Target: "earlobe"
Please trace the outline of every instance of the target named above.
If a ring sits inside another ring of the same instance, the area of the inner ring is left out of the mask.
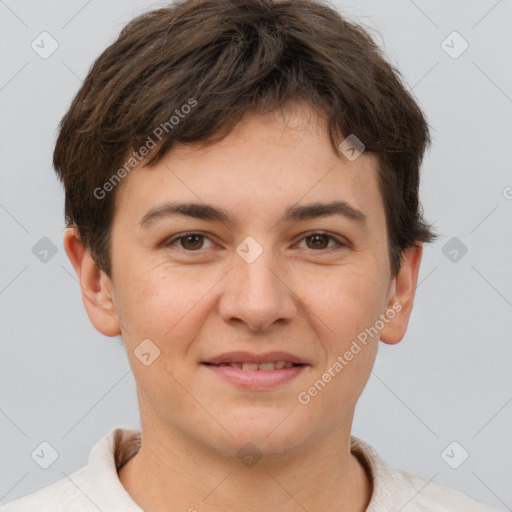
[[[117,319],[117,314],[113,298],[112,283],[109,277],[97,266],[89,252],[82,242],[77,229],[72,227],[66,230],[63,240],[64,247],[70,261],[74,268],[80,285],[83,302],[90,321],[98,331],[107,336],[116,336],[122,333]]]
[[[402,265],[390,288],[390,294],[386,308],[387,316],[389,320],[381,331],[380,336],[381,341],[387,344],[396,344],[402,340],[406,332],[413,305],[417,284],[419,270],[422,254],[423,244],[418,242],[418,246],[411,247],[405,250],[402,255]]]

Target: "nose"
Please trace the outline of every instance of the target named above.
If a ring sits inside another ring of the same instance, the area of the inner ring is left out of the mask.
[[[285,274],[279,267],[278,263],[270,250],[263,250],[259,257],[251,263],[245,260],[236,253],[234,260],[234,267],[224,281],[224,290],[219,305],[220,314],[227,323],[244,323],[251,332],[269,330],[274,324],[289,322],[297,313],[297,301]]]

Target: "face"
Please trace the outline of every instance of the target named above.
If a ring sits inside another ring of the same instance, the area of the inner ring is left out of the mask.
[[[223,141],[209,148],[177,146],[154,168],[138,168],[125,177],[117,193],[111,245],[112,273],[109,283],[113,314],[119,325],[136,382],[143,424],[162,432],[172,432],[225,455],[233,455],[249,441],[268,456],[312,446],[339,430],[350,431],[355,404],[369,377],[375,358],[379,337],[364,330],[382,326],[380,336],[398,326],[404,331],[404,311],[387,314],[396,300],[396,281],[390,275],[384,205],[378,189],[376,159],[364,153],[353,162],[331,150],[325,126],[306,106],[297,106],[277,113],[248,117]],[[171,207],[177,203],[202,205],[180,213]]]

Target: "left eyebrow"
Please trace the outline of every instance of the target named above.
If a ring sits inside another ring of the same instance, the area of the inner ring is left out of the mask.
[[[338,215],[366,226],[367,220],[366,214],[352,206],[345,201],[338,200],[328,203],[313,203],[305,205],[291,206],[286,212],[282,220],[286,221],[303,220],[332,215]]]
[[[139,225],[144,228],[148,228],[160,219],[176,216],[187,216],[203,220],[218,221],[232,226],[237,223],[236,219],[228,211],[210,204],[200,203],[166,203],[152,209],[140,220]],[[355,222],[366,228],[367,218],[365,214],[345,201],[339,200],[328,203],[312,203],[305,205],[300,205],[290,206],[280,220],[288,222],[310,219],[333,215],[338,215]]]

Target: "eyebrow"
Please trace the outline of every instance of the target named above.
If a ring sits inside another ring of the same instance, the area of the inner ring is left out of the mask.
[[[214,221],[218,221],[230,225],[236,225],[237,221],[227,210],[205,203],[167,203],[157,206],[146,213],[139,223],[140,226],[146,229],[155,223],[162,219],[177,216],[185,216],[203,220]],[[317,218],[325,216],[338,215],[360,224],[361,226],[366,227],[367,219],[365,214],[348,203],[341,200],[337,200],[329,203],[323,203],[317,202],[304,205],[294,205],[288,208],[280,221],[291,222]]]

